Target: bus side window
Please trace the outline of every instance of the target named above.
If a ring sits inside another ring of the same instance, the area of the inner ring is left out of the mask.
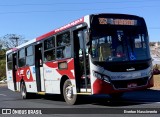
[[[30,46],[26,48],[26,65],[30,65],[29,66],[34,64],[34,59],[33,50],[33,46]]]
[[[70,36],[70,32],[68,31],[66,32],[61,34],[57,36],[57,42],[56,40],[57,44],[57,50],[56,48],[57,52],[56,50],[57,58],[57,59],[70,58],[71,56],[71,51]]]
[[[44,61],[50,61],[55,60],[55,37],[53,36],[44,41]],[[40,63],[41,63],[41,62],[40,61]]]
[[[71,45],[69,45],[64,47],[66,48],[63,50],[64,57],[67,58],[71,57]]]
[[[55,60],[55,50],[48,50],[50,51],[45,51],[44,53],[44,57],[45,61],[48,61]]]
[[[18,60],[19,58],[18,63],[19,67],[21,67],[25,66],[26,63],[25,58],[25,49],[24,48],[22,49],[17,53],[19,53],[19,57]]]
[[[12,59],[12,54],[8,54],[10,55],[7,55],[7,64],[8,70],[12,70],[13,69],[12,66],[12,62],[13,64]]]

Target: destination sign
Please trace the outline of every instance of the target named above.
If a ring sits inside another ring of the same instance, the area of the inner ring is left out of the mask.
[[[99,24],[103,25],[107,24],[114,25],[137,25],[137,20],[125,19],[120,19],[106,18],[98,18],[99,22]]]

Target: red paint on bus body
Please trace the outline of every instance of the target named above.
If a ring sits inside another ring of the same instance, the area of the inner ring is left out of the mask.
[[[142,90],[148,88],[153,87],[153,75],[148,81],[147,85],[145,86],[132,88],[120,89],[116,89],[112,86],[114,85],[103,81],[99,79],[96,79],[94,83],[93,84],[93,94],[109,94],[118,93],[131,91]]]
[[[63,76],[64,75],[68,76],[70,79],[75,79],[74,70],[74,59],[65,59],[67,60],[63,60],[52,62],[46,62],[45,65],[47,65],[50,69],[54,68],[52,69],[56,69],[57,72]],[[65,69],[59,69],[58,67],[58,63],[60,63],[61,62],[67,62],[67,68]]]
[[[20,82],[22,78],[25,82],[33,82],[33,76],[31,70],[29,66],[21,68],[19,68],[16,73],[16,82]]]

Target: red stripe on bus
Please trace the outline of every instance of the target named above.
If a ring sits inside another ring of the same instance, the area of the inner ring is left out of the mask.
[[[67,29],[71,27],[79,24],[84,22],[84,18],[80,18],[80,19],[74,21],[66,25],[54,30],[43,35],[36,38],[36,41],[39,41],[43,39],[53,35],[57,33]]]

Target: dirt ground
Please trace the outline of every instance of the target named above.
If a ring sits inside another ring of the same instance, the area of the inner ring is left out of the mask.
[[[150,88],[153,89],[160,90],[160,75],[155,75],[153,76],[154,78],[154,87]]]
[[[7,83],[3,84],[0,84],[0,88],[2,86],[7,86]]]

